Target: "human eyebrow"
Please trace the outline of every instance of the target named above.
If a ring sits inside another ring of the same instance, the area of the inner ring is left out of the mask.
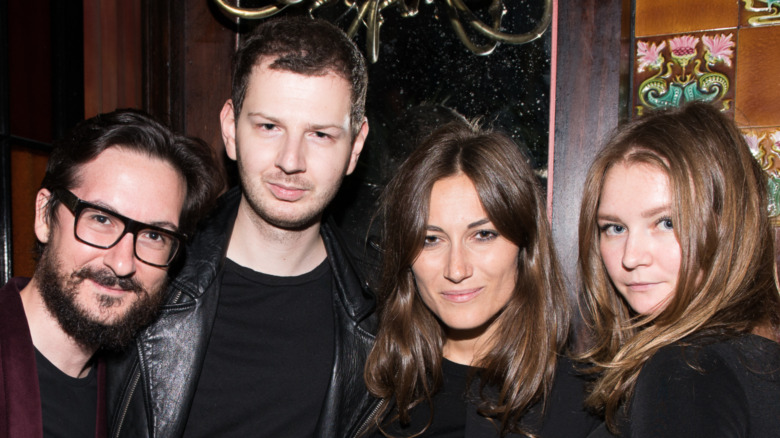
[[[596,219],[599,221],[620,222],[620,220],[618,217],[608,214],[598,214]]]
[[[102,201],[92,201],[82,200],[82,202],[92,206],[97,207],[109,213],[119,216],[126,217],[116,210],[116,209]]]
[[[280,122],[278,119],[268,115],[258,112],[251,112],[247,114],[248,119],[249,118],[260,118],[264,119],[264,120],[274,124],[279,124]]]
[[[308,130],[313,131],[326,131],[326,130],[330,131],[329,135],[338,137],[342,135],[347,130],[342,126],[334,124],[308,124]]]
[[[640,215],[645,218],[650,218],[658,215],[663,213],[667,213],[671,211],[671,205],[667,204],[668,205],[663,205],[658,207],[643,211]]]
[[[433,225],[427,225],[426,227],[426,231],[441,232],[443,232],[443,228],[442,230],[440,227]]]
[[[153,226],[165,229],[169,229],[170,231],[179,232],[179,230],[178,226],[171,222],[167,221],[155,221],[147,224],[149,225],[153,225]],[[144,223],[146,222],[142,222],[140,223]],[[141,221],[136,221],[139,222]]]
[[[481,219],[476,221],[469,224],[467,228],[469,229],[477,227],[490,223],[490,220],[487,218],[483,218]]]

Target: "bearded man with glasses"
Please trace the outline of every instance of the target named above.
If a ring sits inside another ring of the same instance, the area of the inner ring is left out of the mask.
[[[122,349],[140,329],[154,320],[162,300],[167,273],[200,215],[211,207],[222,185],[210,148],[202,142],[174,135],[170,130],[139,111],[122,110],[85,120],[53,148],[42,185],[36,197],[34,230],[38,241],[36,251],[38,262],[32,279],[15,277],[0,290],[0,437],[42,437],[105,436],[108,430],[105,399],[105,368],[99,351]]]

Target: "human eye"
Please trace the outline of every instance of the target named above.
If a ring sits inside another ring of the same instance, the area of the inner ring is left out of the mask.
[[[104,229],[113,227],[118,226],[119,221],[115,218],[98,210],[93,210],[89,209],[84,211],[82,215],[82,219],[86,219],[87,224],[92,228],[99,228]]]
[[[432,247],[438,244],[440,241],[439,237],[434,235],[426,235],[424,241],[423,247],[426,248]]]
[[[254,122],[255,129],[256,129],[261,132],[270,132],[274,131],[278,129],[278,125],[274,123],[262,121],[263,120],[258,120]]]
[[[311,131],[309,135],[312,141],[322,144],[331,144],[336,140],[337,136],[331,132],[321,131]]]
[[[111,217],[99,213],[96,213],[89,215],[89,221],[94,222],[105,225],[109,225],[113,222]]]
[[[609,236],[613,236],[621,234],[627,229],[623,226],[618,224],[612,223],[606,223],[599,225],[600,232]]]
[[[475,234],[475,238],[477,241],[486,242],[491,241],[498,237],[498,233],[494,231],[490,230],[478,230]]]
[[[138,241],[145,246],[162,248],[163,247],[168,247],[172,240],[171,236],[165,233],[156,230],[148,229],[140,232],[137,237]]]
[[[673,230],[673,226],[672,219],[667,217],[666,217],[659,219],[658,223],[657,223],[659,227],[660,228],[664,230]]]

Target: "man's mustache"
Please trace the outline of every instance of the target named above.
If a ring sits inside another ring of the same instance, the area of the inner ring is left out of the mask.
[[[86,266],[71,274],[78,284],[87,279],[91,280],[102,286],[114,288],[118,288],[125,291],[141,294],[145,291],[143,287],[135,278],[129,277],[118,277],[109,270],[105,269],[96,269]]]

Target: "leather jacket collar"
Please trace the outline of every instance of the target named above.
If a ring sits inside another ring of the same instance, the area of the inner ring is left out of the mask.
[[[109,414],[112,437],[173,437],[182,435],[194,394],[216,312],[225,254],[242,193],[236,188],[223,195],[216,210],[205,222],[186,249],[186,258],[169,284],[167,300],[158,321],[139,334],[133,349],[110,359],[109,364]],[[331,379],[318,426],[318,436],[338,438],[350,435],[372,402],[363,383],[363,365],[373,343],[377,322],[374,312],[374,300],[368,279],[373,278],[376,256],[367,249],[352,250],[330,221],[325,221],[320,228],[334,276],[334,315],[336,323],[336,348]]]

